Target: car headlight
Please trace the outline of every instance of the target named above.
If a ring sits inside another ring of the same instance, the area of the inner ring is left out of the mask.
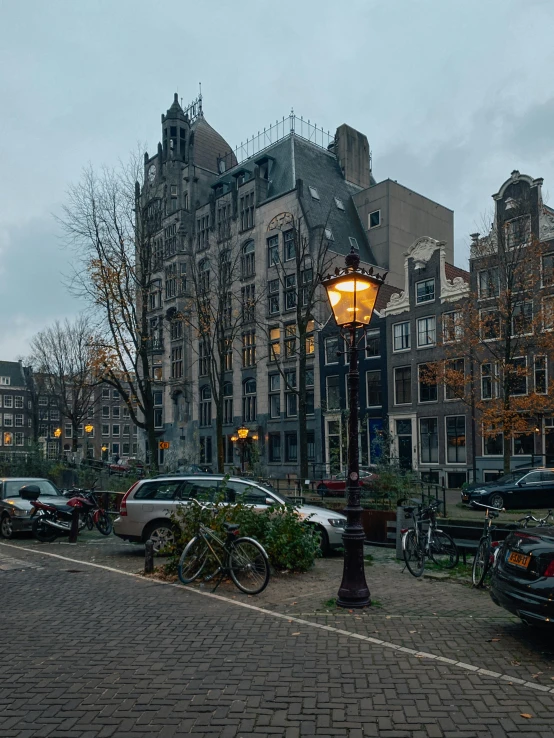
[[[12,506],[10,506],[9,511],[13,517],[23,517],[27,515],[28,515],[28,511]]]
[[[334,527],[344,528],[346,524],[346,519],[340,518],[337,518],[333,519],[328,519],[329,524]]]

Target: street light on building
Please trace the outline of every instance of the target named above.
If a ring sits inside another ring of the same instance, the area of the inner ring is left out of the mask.
[[[88,460],[89,456],[89,438],[94,429],[93,425],[89,423],[89,424],[85,425],[84,428],[86,436],[86,452],[85,456]]]
[[[343,537],[344,545],[344,561],[342,582],[338,593],[337,606],[349,608],[361,608],[371,604],[370,593],[365,579],[363,546],[365,537],[361,521],[359,473],[358,423],[359,411],[359,383],[357,329],[370,324],[379,290],[386,277],[360,268],[360,256],[352,249],[345,260],[346,268],[335,270],[335,274],[320,279],[326,291],[337,325],[349,332],[348,347],[350,358],[348,378],[349,398],[348,442],[348,501],[345,509],[347,524]]]
[[[231,437],[231,441],[234,443],[238,443],[240,447],[241,459],[241,473],[244,473],[245,455],[245,447],[249,441],[257,441],[259,436],[255,433],[251,434],[248,428],[241,425]]]
[[[62,432],[61,428],[56,428],[54,431],[54,435],[58,442],[58,458],[61,458],[62,455],[61,450],[61,438]]]

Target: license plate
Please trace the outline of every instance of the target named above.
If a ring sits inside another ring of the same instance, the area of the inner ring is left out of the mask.
[[[531,556],[522,554],[514,551],[512,551],[508,558],[508,563],[517,566],[524,568],[527,568],[531,559]]]

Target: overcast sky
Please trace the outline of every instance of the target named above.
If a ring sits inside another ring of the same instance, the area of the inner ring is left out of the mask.
[[[278,3],[261,0],[180,0],[169,3],[123,0],[0,0],[0,296],[3,320],[0,324],[0,360],[13,360],[28,353],[28,338],[55,320],[74,316],[82,307],[68,294],[62,280],[72,254],[63,248],[53,214],[59,214],[69,184],[78,180],[84,165],[111,165],[143,141],[153,153],[161,134],[160,120],[177,90],[184,103],[195,98],[201,80],[206,118],[233,146],[293,110],[332,131],[343,121],[365,133],[370,141],[375,179],[391,178],[455,211],[455,262],[466,267],[469,236],[492,206],[491,196],[514,169],[545,179],[543,193],[554,192],[554,42],[554,2],[547,0],[282,0]]]

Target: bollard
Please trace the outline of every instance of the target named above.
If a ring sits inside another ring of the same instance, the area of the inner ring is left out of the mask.
[[[70,543],[76,543],[78,535],[79,529],[79,507],[74,507],[72,511],[71,527],[70,531],[69,540]]]
[[[148,539],[145,544],[145,566],[144,568],[145,574],[149,574],[153,572],[154,568],[154,545],[152,540]]]

